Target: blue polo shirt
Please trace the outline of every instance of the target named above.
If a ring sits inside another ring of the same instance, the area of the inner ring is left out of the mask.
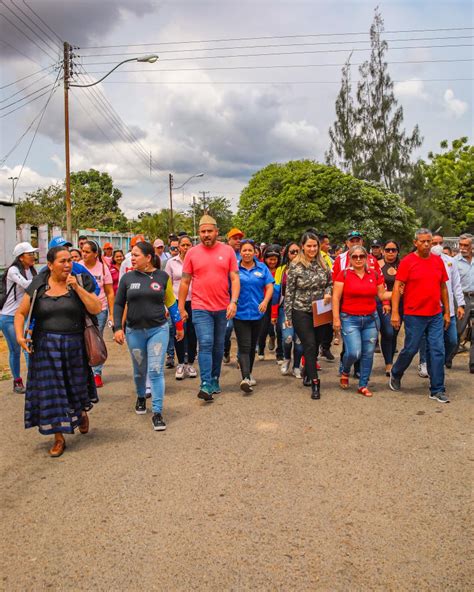
[[[274,279],[269,269],[264,263],[254,260],[254,266],[250,270],[243,267],[239,261],[240,292],[237,310],[235,318],[241,320],[258,320],[264,316],[257,308],[264,298],[265,286],[271,283],[274,283]],[[270,301],[269,306],[272,306]]]

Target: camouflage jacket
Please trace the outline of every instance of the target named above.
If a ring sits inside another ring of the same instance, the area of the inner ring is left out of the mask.
[[[307,267],[300,263],[290,265],[287,277],[287,284],[285,298],[285,312],[287,320],[292,322],[292,309],[308,312],[312,312],[312,302],[322,299],[324,295],[332,293],[332,274],[329,268],[323,269],[317,262],[313,262]]]

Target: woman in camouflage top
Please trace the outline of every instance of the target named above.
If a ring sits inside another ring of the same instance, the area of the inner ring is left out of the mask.
[[[295,331],[302,343],[305,359],[305,375],[312,388],[311,399],[320,399],[320,383],[316,366],[317,356],[320,344],[324,336],[325,326],[313,327],[313,321],[312,302],[323,299],[327,303],[331,302],[332,286],[332,276],[331,271],[322,258],[320,252],[320,243],[318,238],[315,234],[307,232],[302,236],[300,253],[291,264],[288,272],[285,302],[285,310],[288,326],[294,326]]]

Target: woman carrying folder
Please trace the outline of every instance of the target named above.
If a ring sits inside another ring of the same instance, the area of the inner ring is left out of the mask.
[[[294,326],[296,332],[302,343],[305,359],[305,374],[310,379],[312,390],[311,399],[320,399],[320,382],[316,366],[316,361],[320,344],[325,334],[325,325],[315,326],[313,315],[313,303],[320,300],[327,304],[331,301],[332,285],[332,276],[331,271],[321,256],[319,239],[316,234],[306,231],[301,240],[301,251],[289,266],[285,299],[285,310],[287,327]]]

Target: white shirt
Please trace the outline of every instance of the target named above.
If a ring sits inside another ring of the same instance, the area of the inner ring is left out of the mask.
[[[131,261],[131,252],[130,252],[126,254],[124,259],[122,263],[121,264],[119,272],[119,281],[125,273],[133,269]]]
[[[454,300],[456,300],[458,306],[465,306],[465,301],[463,293],[459,271],[455,259],[443,253],[441,257],[444,263],[448,278],[446,284],[448,292],[450,312],[450,316],[456,316],[456,310]]]
[[[25,271],[27,279],[22,275],[17,266],[12,266],[8,269],[6,284],[6,293],[8,293],[13,285],[16,286],[11,291],[3,307],[0,312],[3,315],[14,316],[25,293],[25,289],[29,286],[33,278],[33,275],[30,268]]]

